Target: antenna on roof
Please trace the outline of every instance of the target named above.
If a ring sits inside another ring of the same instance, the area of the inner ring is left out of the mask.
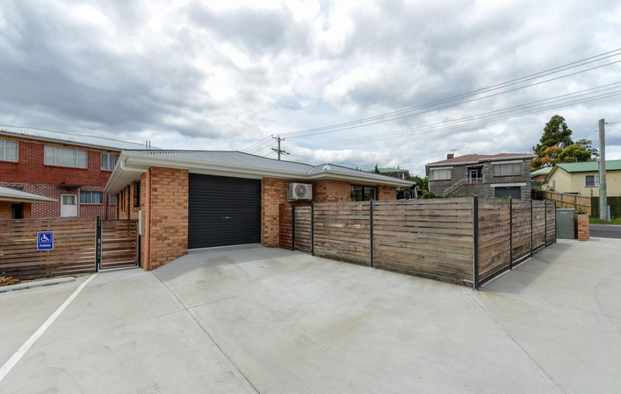
[[[151,148],[151,142],[150,140],[146,140],[145,144],[145,148],[146,150],[150,150]]]

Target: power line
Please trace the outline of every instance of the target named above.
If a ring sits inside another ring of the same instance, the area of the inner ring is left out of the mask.
[[[340,131],[382,123],[450,107],[484,99],[548,82],[619,63],[621,60],[582,70],[535,83],[522,86],[501,92],[479,98],[475,100],[470,100],[426,111],[421,111],[416,113],[404,115],[409,112],[432,107],[445,103],[479,95],[479,94],[496,90],[561,72],[612,57],[621,55],[621,48],[543,71],[523,77],[451,97],[444,99],[421,105],[353,121],[315,128],[300,130],[283,134],[292,138],[304,135],[311,135],[322,134],[328,132]]]
[[[538,112],[545,110],[563,107],[568,105],[577,104],[603,98],[615,96],[621,94],[621,90],[617,90],[610,92],[605,92],[614,89],[618,89],[620,82],[610,84],[571,93],[516,106],[452,120],[447,122],[443,122],[411,128],[354,138],[330,141],[331,143],[346,142],[350,141],[353,143],[369,142],[379,138],[383,139],[410,134],[423,134],[457,128],[458,127],[466,127],[506,119],[520,115]],[[598,93],[598,96],[584,97],[578,100],[573,100],[582,96],[586,96]],[[542,107],[542,105],[554,103],[556,101],[561,102],[551,106],[546,106]]]

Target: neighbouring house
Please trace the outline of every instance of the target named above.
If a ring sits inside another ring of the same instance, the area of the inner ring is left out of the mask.
[[[566,193],[577,194],[585,196],[599,196],[599,186],[600,184],[598,162],[579,162],[577,163],[563,163],[557,164],[551,171],[547,178],[547,186],[556,191],[562,193]],[[621,160],[606,160],[606,169],[607,196],[621,196]]]
[[[410,180],[411,178],[410,172],[406,169],[394,168],[378,168],[379,173],[385,175],[404,180]]]
[[[448,154],[446,160],[426,164],[426,172],[429,179],[429,186],[430,192],[447,197],[463,197],[475,195],[490,198],[508,196],[517,199],[531,199],[530,163],[536,155],[532,154],[508,153],[501,153],[493,155],[484,155],[472,154],[456,157],[452,154]]]
[[[548,175],[551,171],[553,167],[544,167],[540,169],[532,172],[531,172],[530,176],[532,182],[536,182],[536,184],[540,185],[544,183],[545,182]]]
[[[312,191],[305,187],[314,202],[341,202],[375,200],[395,200],[397,187],[410,186],[413,182],[330,164],[316,166],[295,162],[275,160],[235,151],[142,151],[123,151],[105,189],[106,193],[117,194],[117,216],[121,219],[139,219],[141,236],[140,249],[141,265],[147,270],[156,268],[185,254],[191,249],[258,243],[268,247],[278,247],[280,243],[280,205],[288,203],[288,190],[292,182],[312,186]]]
[[[0,186],[16,189],[58,200],[54,203],[45,204],[33,202],[31,209],[31,218],[49,218],[71,216],[87,217],[98,216],[104,219],[114,219],[116,214],[115,197],[104,194],[103,190],[113,170],[120,151],[124,149],[144,149],[145,145],[92,136],[71,134],[34,129],[0,128]]]
[[[22,219],[31,218],[32,206],[33,203],[41,204],[58,202],[54,199],[25,192],[17,189],[4,187],[0,186],[0,220],[11,219]]]

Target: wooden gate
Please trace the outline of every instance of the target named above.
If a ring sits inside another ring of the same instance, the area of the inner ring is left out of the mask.
[[[138,241],[137,220],[100,220],[99,225],[100,248],[99,249],[99,269],[103,270],[117,268],[134,267],[139,265],[138,252]]]

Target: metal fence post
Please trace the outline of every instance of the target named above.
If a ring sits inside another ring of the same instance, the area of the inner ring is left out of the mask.
[[[371,199],[370,204],[370,263],[372,268],[374,268],[374,251],[373,220],[373,202]]]
[[[295,249],[295,206],[293,202],[292,205],[292,241],[291,250],[294,251]]]
[[[533,252],[533,241],[534,237],[533,230],[533,201],[531,198],[530,205],[530,214],[531,218],[530,241],[530,255],[532,258]]]
[[[478,218],[478,196],[473,196],[473,288],[477,291],[479,288],[479,237]]]
[[[95,249],[95,272],[99,272],[101,263],[101,221],[99,217],[100,216],[96,216],[96,220]]]
[[[512,198],[509,198],[509,204],[510,218],[509,222],[510,230],[510,252],[509,269],[512,270],[513,264],[513,215]]]
[[[544,200],[544,246],[546,249],[548,245],[547,240],[547,201]]]
[[[314,202],[312,202],[311,205],[311,255],[314,256]]]

